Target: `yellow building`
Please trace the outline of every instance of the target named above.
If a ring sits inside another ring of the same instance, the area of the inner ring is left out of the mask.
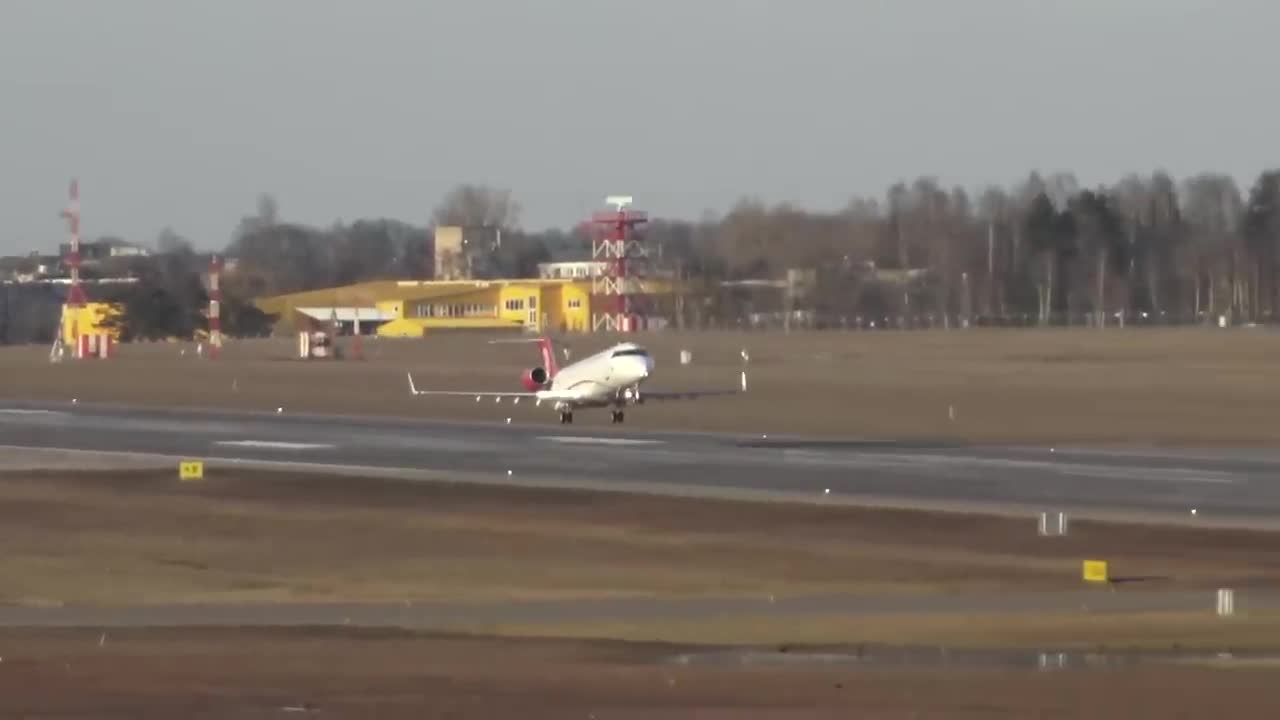
[[[75,346],[77,333],[82,335],[107,334],[115,341],[119,341],[119,333],[117,329],[106,324],[109,318],[118,311],[118,306],[110,303],[91,302],[79,307],[63,306],[61,322],[61,337],[64,345]]]
[[[277,328],[284,332],[327,328],[336,319],[346,333],[359,321],[362,333],[390,337],[419,337],[433,329],[525,330],[535,332],[588,332],[592,330],[592,282],[588,279],[508,279],[502,280],[410,281],[377,281],[327,289],[301,292],[259,299],[255,304],[265,313],[276,317]],[[670,292],[668,284],[655,281],[644,287],[648,293]]]

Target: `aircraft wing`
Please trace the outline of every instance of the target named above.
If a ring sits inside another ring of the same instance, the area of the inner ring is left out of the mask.
[[[424,395],[449,396],[486,397],[510,397],[514,398],[525,397],[533,398],[539,395],[535,392],[518,392],[468,391],[422,390],[416,388],[411,373],[407,373],[410,390],[410,394],[415,396]]]
[[[641,388],[640,393],[641,401],[688,400],[715,396],[736,395],[745,393],[747,386],[745,370],[741,375],[741,383],[740,388],[732,389],[721,389],[674,391],[653,391]]]

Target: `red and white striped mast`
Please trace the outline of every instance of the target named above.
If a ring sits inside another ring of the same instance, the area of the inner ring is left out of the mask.
[[[218,358],[222,342],[220,319],[220,307],[222,299],[222,294],[220,288],[220,276],[222,268],[222,260],[217,254],[211,255],[209,274],[209,304],[208,313],[209,335],[209,358],[214,360]]]
[[[68,262],[71,276],[71,287],[66,301],[67,305],[74,307],[82,307],[87,303],[80,282],[80,209],[78,183],[78,179],[73,179],[70,184],[69,195],[69,203],[62,213],[63,217],[67,219],[70,231],[70,241]]]
[[[80,280],[80,221],[81,217],[79,195],[78,179],[73,178],[70,183],[68,204],[60,214],[68,221],[70,236],[69,253],[67,259],[71,277],[71,285],[63,307],[77,310],[87,303]],[[78,323],[79,313],[72,311],[72,342],[77,348],[80,341]],[[61,323],[58,332],[60,337],[66,331]],[[79,353],[74,354],[78,357]]]

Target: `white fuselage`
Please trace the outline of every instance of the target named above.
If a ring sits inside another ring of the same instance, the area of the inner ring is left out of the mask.
[[[557,407],[598,407],[625,403],[634,398],[640,384],[653,375],[654,359],[641,347],[632,343],[621,343],[562,368],[537,395],[540,402],[547,401],[556,403]]]

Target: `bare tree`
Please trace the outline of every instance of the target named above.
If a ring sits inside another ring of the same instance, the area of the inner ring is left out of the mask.
[[[488,227],[506,230],[518,227],[521,209],[508,190],[479,185],[464,184],[456,187],[444,197],[433,213],[434,222],[438,225],[470,227]]]
[[[1107,312],[1107,279],[1108,275],[1122,273],[1128,262],[1122,219],[1113,202],[1104,191],[1086,191],[1079,192],[1070,202],[1070,209],[1074,222],[1076,247],[1082,250],[1086,261],[1094,260],[1093,277],[1096,289],[1093,303],[1094,327],[1105,328]]]
[[[1237,316],[1251,316],[1248,288],[1250,281],[1243,262],[1243,249],[1238,236],[1244,205],[1239,189],[1232,178],[1223,174],[1204,173],[1186,180],[1182,187],[1182,208],[1188,227],[1188,236],[1183,253],[1183,273],[1192,276],[1193,291],[1190,307],[1193,317],[1200,318],[1203,311],[1214,317],[1224,305],[1218,302],[1218,278],[1225,272],[1228,299],[1224,306]]]
[[[1002,238],[1014,228],[1013,218],[1015,214],[1013,200],[1003,188],[991,185],[982,192],[977,204],[977,216],[982,223],[985,243],[984,302],[984,314],[988,316],[1005,315],[1007,311],[1007,284],[1005,275],[1013,271],[1013,259],[1003,252],[1004,244]]]
[[[1277,259],[1280,249],[1280,170],[1263,172],[1251,189],[1243,217],[1242,231],[1244,240],[1253,255],[1255,312],[1262,317],[1273,318],[1280,303],[1280,285],[1277,281]]]

